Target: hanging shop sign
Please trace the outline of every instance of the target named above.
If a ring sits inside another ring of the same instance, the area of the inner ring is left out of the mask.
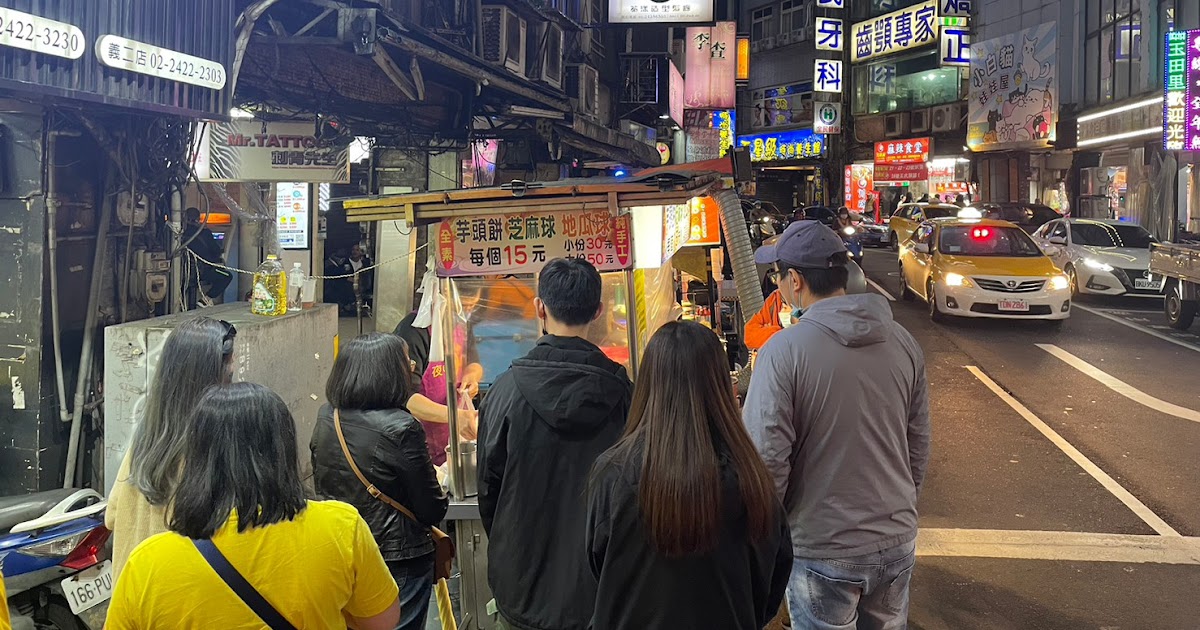
[[[967,145],[973,152],[1003,149],[1048,147],[1055,139],[1055,128],[1058,117],[1057,34],[1056,23],[1050,22],[1033,28],[972,45],[970,56]]]
[[[919,164],[928,162],[932,148],[932,137],[875,142],[875,164],[876,168],[882,165]],[[885,180],[876,173],[876,180]]]
[[[227,79],[226,69],[221,63],[119,36],[109,34],[103,36],[96,42],[95,53],[101,64],[109,67],[216,90],[223,89]]]
[[[844,40],[843,19],[836,18],[816,17],[816,41],[815,46],[816,50],[836,51],[839,52],[844,50]]]
[[[719,245],[721,241],[719,215],[719,209],[715,201],[710,197],[693,197],[688,203],[663,206],[663,264],[667,263],[682,247],[693,246],[712,246]]]
[[[852,61],[857,62],[879,56],[935,44],[939,41],[938,0],[929,0],[882,16],[854,24],[852,31],[853,36]]]
[[[686,108],[705,109],[729,109],[735,107],[736,87],[736,22],[717,22],[713,27],[691,27],[687,29],[684,89],[684,103]]]
[[[310,205],[309,184],[300,182],[276,183],[276,227],[280,247],[284,249],[307,249],[309,245]]]
[[[862,213],[866,211],[874,186],[873,177],[873,167],[869,165],[847,165],[845,168],[843,185],[845,206],[856,212]]]
[[[827,102],[816,103],[814,111],[813,131],[820,134],[841,134],[841,123],[842,107],[841,103]]]
[[[873,173],[874,181],[879,182],[922,181],[929,179],[929,171],[927,163],[906,163],[904,164],[875,164]]]
[[[816,92],[842,93],[843,65],[842,60],[819,59],[814,59],[814,88]]]
[[[759,134],[737,137],[739,146],[748,147],[752,162],[814,158],[821,157],[825,142],[825,137],[809,129]]]
[[[736,67],[736,80],[739,82],[745,82],[749,81],[750,75],[750,64],[751,42],[749,37],[737,37]]]
[[[941,22],[939,52],[939,64],[944,67],[951,66],[970,66],[971,34],[967,24],[968,18],[964,17],[941,17]]]
[[[673,61],[669,61],[669,76],[668,91],[669,101],[668,105],[669,109],[669,115],[676,125],[684,125],[684,103],[685,83],[682,75]]]
[[[714,0],[609,0],[609,23],[653,23],[657,24],[674,23],[696,23],[713,21]]]
[[[817,7],[820,8],[841,9],[845,8],[845,0],[817,0]]]
[[[1200,97],[1200,88],[1193,92],[1193,87],[1200,86],[1200,30],[1174,31],[1166,33],[1163,115],[1163,147],[1168,150],[1200,150]]]
[[[74,25],[6,8],[0,8],[0,45],[68,59],[79,59],[83,54],[86,45],[84,33]]]
[[[756,129],[798,125],[809,125],[813,119],[813,103],[812,84],[808,82],[768,88],[751,92],[751,99],[753,106],[751,128]]]
[[[956,16],[969,17],[971,14],[973,2],[978,0],[939,0],[939,14],[943,16]]]
[[[438,275],[445,277],[523,273],[535,273],[549,261],[558,258],[578,258],[587,260],[602,271],[626,270],[633,262],[629,216],[612,217],[606,208],[597,210],[545,212],[447,218],[440,223],[438,234]]]
[[[322,145],[314,135],[314,124],[309,122],[269,122],[236,120],[225,123],[213,123],[206,125],[197,142],[194,165],[199,181],[235,182],[239,181],[262,182],[284,182],[295,181],[345,183],[349,181],[349,138],[334,145]]]
[[[656,143],[656,149],[660,156],[660,164],[665,165],[670,162],[671,154],[671,147],[666,143],[661,141]]]

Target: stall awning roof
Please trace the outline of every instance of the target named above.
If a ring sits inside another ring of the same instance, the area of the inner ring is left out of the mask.
[[[640,174],[626,178],[592,178],[570,179],[548,182],[515,182],[495,187],[391,195],[345,200],[343,204],[348,222],[355,223],[385,220],[403,220],[412,225],[426,224],[453,216],[499,214],[520,210],[528,212],[564,211],[606,209],[615,215],[623,208],[647,205],[661,205],[681,203],[721,185],[722,174],[710,171],[696,171],[690,174]]]

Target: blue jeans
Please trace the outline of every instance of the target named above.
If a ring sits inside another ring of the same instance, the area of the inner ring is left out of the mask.
[[[909,587],[915,562],[915,541],[886,550],[861,556],[833,559],[795,559],[788,587],[788,605],[793,630],[901,630],[906,629],[909,605]]]
[[[429,607],[434,575],[434,554],[429,554],[418,558],[400,561],[390,561],[386,563],[399,589],[399,597],[401,609],[401,618],[395,630],[424,630],[427,611]]]

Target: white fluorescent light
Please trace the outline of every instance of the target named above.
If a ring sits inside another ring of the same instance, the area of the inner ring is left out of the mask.
[[[1078,117],[1077,121],[1081,123],[1111,115],[1144,107],[1154,104],[1161,104],[1164,97],[1160,95],[1156,97],[1137,102],[1124,105],[1103,111],[1093,113]]]
[[[1077,146],[1081,147],[1144,136],[1159,134],[1163,131],[1161,127],[1153,127],[1140,130],[1122,133],[1079,141],[1077,142]]]
[[[238,119],[251,119],[255,118],[255,115],[240,108],[235,107],[230,110],[229,114],[231,118]]]

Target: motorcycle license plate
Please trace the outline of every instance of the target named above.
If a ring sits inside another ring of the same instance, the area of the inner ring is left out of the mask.
[[[1134,285],[1135,289],[1146,290],[1156,290],[1161,288],[1161,282],[1157,279],[1138,278],[1134,280]]]
[[[1025,312],[1029,311],[1029,303],[1025,300],[1001,300],[998,305],[998,309],[1001,311],[1020,312]]]
[[[106,561],[61,581],[61,586],[73,614],[77,615],[101,603],[110,599],[113,591],[113,583],[111,565],[111,561]]]

